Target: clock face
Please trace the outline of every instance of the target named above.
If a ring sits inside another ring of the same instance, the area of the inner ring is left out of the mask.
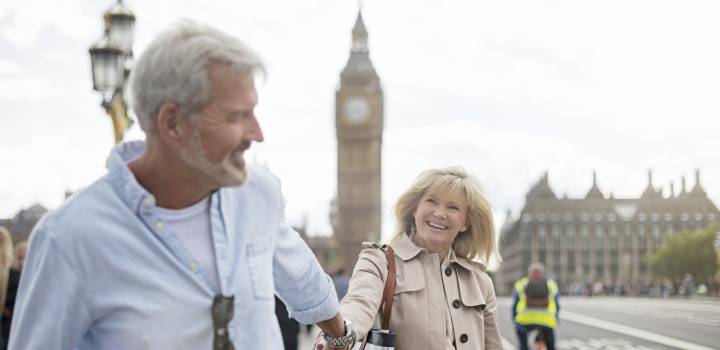
[[[369,114],[370,110],[370,106],[364,98],[355,96],[346,99],[344,106],[344,112],[346,119],[350,122],[355,124],[360,123],[366,120]]]

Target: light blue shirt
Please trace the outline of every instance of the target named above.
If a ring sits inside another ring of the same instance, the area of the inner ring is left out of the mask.
[[[136,142],[120,144],[111,154],[108,161],[108,174],[72,197],[58,209],[44,216],[33,232],[19,288],[10,339],[10,349],[25,350],[44,349],[212,349],[213,327],[210,310],[215,293],[205,273],[172,232],[154,213],[155,197],[138,184],[126,163],[144,153],[144,142]],[[302,323],[309,324],[334,317],[338,310],[338,302],[331,278],[325,274],[311,251],[296,232],[284,222],[284,202],[278,180],[263,167],[248,166],[249,181],[241,187],[223,188],[210,194],[210,210],[212,238],[222,294],[235,296],[234,318],[229,327],[231,339],[237,349],[283,349],[282,339],[274,311],[274,293],[284,301],[291,316]]]

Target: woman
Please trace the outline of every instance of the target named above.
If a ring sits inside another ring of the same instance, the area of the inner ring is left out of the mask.
[[[476,262],[477,258],[486,263],[498,256],[491,208],[475,179],[459,167],[423,171],[412,186],[398,200],[395,206],[396,230],[390,245],[394,248],[397,276],[389,328],[396,333],[396,350],[433,349],[501,349],[501,344],[496,315],[496,299],[493,285],[482,263]],[[340,314],[352,324],[359,340],[372,328],[377,317],[388,269],[386,255],[376,245],[365,243],[351,278],[349,290],[341,305]],[[330,348],[322,339],[316,349]]]

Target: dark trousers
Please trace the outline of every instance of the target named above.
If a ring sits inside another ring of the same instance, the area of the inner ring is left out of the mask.
[[[528,350],[528,333],[534,329],[538,329],[543,336],[548,350],[555,350],[555,343],[554,330],[548,327],[539,325],[527,325],[525,326],[516,324],[515,326],[519,342],[519,350]]]

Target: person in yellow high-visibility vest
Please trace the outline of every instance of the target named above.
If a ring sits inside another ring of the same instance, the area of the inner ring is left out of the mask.
[[[514,284],[512,314],[519,342],[519,349],[528,350],[527,341],[529,332],[534,329],[538,329],[544,337],[548,350],[555,350],[555,338],[554,331],[558,326],[559,300],[559,290],[555,281],[545,276],[544,267],[541,263],[531,263],[528,269],[528,276],[520,279]]]

